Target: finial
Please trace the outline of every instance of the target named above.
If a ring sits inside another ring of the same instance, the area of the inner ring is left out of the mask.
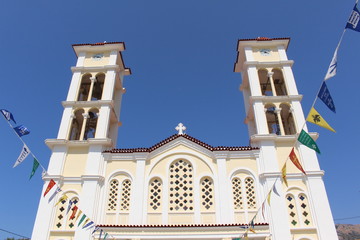
[[[186,129],[186,127],[181,123],[179,123],[175,129],[178,131],[178,135],[182,135],[185,133],[183,131],[187,130]]]
[[[107,41],[104,41],[104,43],[107,43]]]

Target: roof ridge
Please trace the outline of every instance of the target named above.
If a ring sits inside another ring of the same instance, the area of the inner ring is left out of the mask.
[[[105,150],[104,153],[123,153],[144,152],[151,152],[155,150],[180,137],[182,137],[199,145],[211,151],[243,151],[256,150],[260,149],[258,147],[244,146],[218,146],[214,147],[202,141],[187,134],[175,134],[159,142],[148,148],[116,148],[109,150]]]

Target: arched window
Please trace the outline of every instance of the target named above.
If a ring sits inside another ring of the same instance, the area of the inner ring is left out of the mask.
[[[201,199],[201,211],[213,211],[214,209],[214,201],[213,182],[211,178],[209,177],[205,177],[200,181],[200,185],[201,193],[200,191]]]
[[[102,96],[104,83],[105,79],[105,75],[104,73],[100,73],[96,75],[95,80],[93,87],[91,100],[93,101],[96,100],[101,100]]]
[[[86,140],[89,138],[95,138],[96,129],[98,117],[99,110],[97,109],[91,109],[88,113],[88,117],[86,120],[86,124],[84,136],[84,140]]]
[[[169,194],[169,212],[180,211],[194,211],[193,204],[193,169],[192,164],[185,160],[176,160],[170,165]]]
[[[73,194],[68,194],[67,193],[68,197],[67,199],[62,201],[57,204],[57,210],[55,222],[55,229],[62,230],[75,230],[76,226],[75,227],[75,222],[78,211],[79,212],[78,208],[79,198],[75,196],[74,198]]]
[[[259,69],[258,71],[258,75],[260,83],[261,91],[263,96],[273,96],[273,91],[271,86],[270,79],[268,76],[268,71],[265,69]]]
[[[149,185],[149,196],[148,201],[149,205],[149,209],[153,211],[161,211],[162,201],[162,183],[160,179],[158,178],[154,178],[150,180]]]
[[[300,227],[308,227],[313,225],[312,221],[311,214],[307,198],[307,196],[303,193],[296,190],[297,191],[292,191],[292,193],[288,193],[286,196],[287,205],[288,209],[289,219],[291,226],[295,228]]]
[[[272,134],[280,135],[281,133],[278,117],[276,112],[276,108],[275,106],[271,104],[267,104],[265,107],[266,111],[266,116],[269,133]]]
[[[233,177],[232,184],[233,194],[234,206],[235,210],[243,209],[243,196],[241,182],[240,178],[235,177],[234,179]]]
[[[274,69],[272,70],[273,74],[273,78],[276,94],[278,96],[282,96],[287,95],[286,87],[282,71],[279,69]]]
[[[124,178],[124,176],[117,176],[116,178],[112,179],[109,183],[109,189],[108,198],[107,211],[110,212],[127,212],[130,210],[130,206],[131,184],[131,180],[127,178]]]
[[[118,200],[119,182],[117,179],[114,179],[110,181],[109,191],[108,206],[108,211],[110,211],[115,212],[117,208]]]
[[[77,101],[88,101],[89,94],[91,85],[91,79],[92,75],[90,74],[85,74],[82,76],[80,88],[79,89]]]
[[[79,109],[74,112],[71,126],[69,134],[69,140],[80,140],[81,132],[84,118],[83,120],[84,109]]]
[[[287,104],[284,103],[280,105],[281,111],[281,119],[283,124],[284,132],[285,135],[291,135],[296,134],[296,130],[294,120],[293,115],[291,111],[290,106]]]
[[[251,177],[247,177],[245,180],[245,188],[246,192],[247,206],[248,209],[256,209],[256,197],[254,181]]]

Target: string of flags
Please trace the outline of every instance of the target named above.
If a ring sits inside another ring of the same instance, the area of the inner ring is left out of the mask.
[[[317,95],[306,119],[307,121],[334,132],[335,131],[320,114],[314,107],[318,98],[334,113],[336,113],[335,105],[326,82],[327,81],[335,76],[337,72],[337,55],[344,35],[347,29],[350,29],[357,32],[360,32],[360,27],[359,23],[360,19],[360,12],[357,6],[357,0],[351,13],[337,46],[323,81]],[[15,162],[13,168],[17,167],[20,164],[31,154],[33,158],[33,165],[29,180],[34,176],[40,165],[43,171],[43,176],[47,174],[46,170],[22,139],[23,136],[30,134],[30,130],[22,124],[14,127],[11,123],[17,124],[13,115],[11,112],[5,109],[0,109],[0,111],[18,137],[23,142],[23,147],[19,156]],[[109,234],[98,226],[84,213],[76,205],[72,206],[74,203],[70,200],[66,194],[63,194],[55,205],[56,206],[60,203],[64,204],[68,201],[67,215],[71,212],[69,219],[78,221],[77,226],[87,230],[94,228],[92,234],[93,234],[99,231],[99,239],[101,239],[104,234],[103,240],[108,239]],[[270,207],[272,192],[279,196],[275,186],[278,179],[277,178],[267,194],[267,196],[254,216],[245,228],[247,230],[238,238],[232,238],[235,240],[248,239],[248,235],[249,231],[256,234],[254,222],[261,208],[263,220],[265,218],[264,214],[266,203]],[[285,185],[288,186],[287,177],[287,161],[290,159],[293,164],[305,175],[307,175],[301,164],[295,152],[295,146],[293,146],[290,153],[281,169],[281,174],[280,178]],[[304,129],[305,123],[297,139],[297,141],[320,154],[320,150],[316,143]],[[62,190],[52,178],[48,184],[43,196],[44,197],[56,186],[55,190],[48,199],[49,204]]]
[[[23,144],[23,146],[19,156],[15,162],[13,168],[17,167],[19,165],[31,154],[33,158],[33,165],[29,180],[34,176],[39,166],[42,168],[42,176],[47,175],[47,172],[43,165],[38,161],[36,157],[29,148],[21,137],[30,134],[30,130],[23,125],[19,125],[15,127],[10,123],[13,122],[16,124],[13,114],[9,111],[5,109],[0,109],[0,111],[9,125],[13,130]],[[98,231],[100,231],[99,238],[104,240],[109,239],[116,239],[111,236],[102,229],[97,226],[94,221],[93,221],[75,205],[72,207],[74,203],[70,200],[69,200],[67,195],[63,194],[55,205],[56,206],[60,203],[65,204],[68,200],[68,208],[65,215],[68,215],[71,209],[72,212],[69,218],[71,220],[75,219],[75,222],[79,221],[77,226],[83,229],[88,230],[94,228],[92,235],[93,235]],[[52,200],[56,197],[58,193],[62,192],[60,186],[51,178],[43,194],[44,198],[55,188],[48,199],[48,203],[52,202]],[[102,237],[103,233],[104,235],[103,239]]]
[[[333,132],[336,132],[319,113],[314,107],[318,98],[335,114],[336,110],[334,102],[326,83],[329,79],[335,76],[337,72],[337,55],[344,35],[347,29],[349,29],[360,32],[360,12],[357,6],[358,0],[357,0],[348,20],[339,42],[336,48],[328,69],[320,88],[307,117],[306,121],[317,125]],[[260,210],[265,221],[264,213],[266,204],[270,207],[272,192],[279,196],[275,186],[276,182],[279,178],[277,178],[267,194],[265,199],[254,216],[248,224],[245,232],[239,238],[232,238],[232,240],[248,240],[249,231],[255,234],[254,226],[254,222]],[[287,163],[289,159],[305,176],[306,174],[295,152],[295,143],[291,150],[291,151],[281,169],[281,173],[280,177],[283,183],[288,187],[287,176]],[[320,154],[320,150],[316,143],[308,133],[303,129],[306,123],[305,122],[301,129],[302,129],[297,139],[298,142]]]

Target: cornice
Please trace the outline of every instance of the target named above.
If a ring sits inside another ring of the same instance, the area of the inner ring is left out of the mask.
[[[287,60],[283,61],[273,61],[269,62],[251,61],[245,61],[243,65],[245,67],[249,67],[253,66],[258,67],[281,67],[286,65],[290,65],[292,68],[292,66],[294,63],[294,61],[292,60]]]
[[[249,97],[250,103],[259,102],[269,103],[280,102],[286,102],[297,101],[301,101],[303,97],[303,95],[289,95],[285,96],[251,96]]]
[[[119,72],[121,70],[127,70],[125,69],[120,69],[122,68],[118,65],[104,65],[106,66],[101,66],[89,67],[81,66],[79,67],[75,66],[71,67],[71,70],[73,73],[78,72],[100,72],[106,70],[106,71],[111,70],[115,70],[113,71]]]
[[[69,147],[72,146],[72,147],[76,146],[83,147],[81,146],[100,145],[112,147],[112,140],[109,138],[90,138],[92,139],[82,140],[75,140],[55,139],[47,139],[45,140],[45,144],[51,149],[53,149],[54,146],[65,146]]]
[[[112,100],[99,100],[95,101],[62,101],[62,106],[65,107],[94,107],[109,106],[113,108],[114,106],[114,101]]]

